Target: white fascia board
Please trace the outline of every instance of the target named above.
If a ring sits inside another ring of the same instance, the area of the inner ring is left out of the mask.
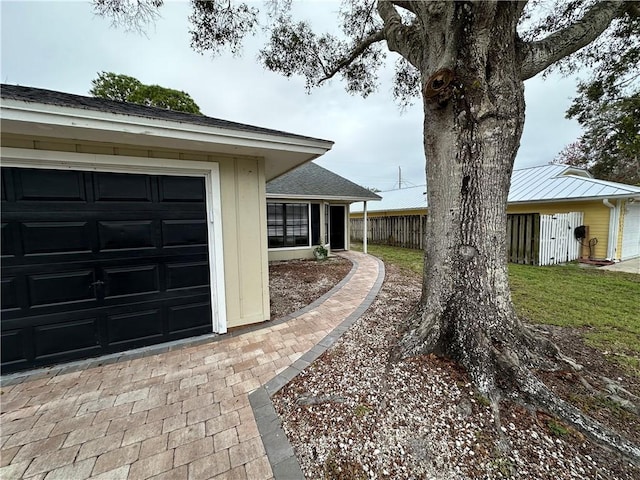
[[[587,197],[564,198],[536,200],[510,201],[509,200],[508,205],[537,204],[542,203],[561,203],[574,202],[601,201],[606,198],[609,199],[630,199],[628,198],[640,199],[640,195],[631,193],[624,193],[626,194],[610,195],[606,195]]]
[[[370,201],[380,201],[380,198],[369,198],[346,196],[309,195],[288,195],[267,193],[265,197],[269,200],[310,200],[333,201],[343,203],[348,203]]]
[[[251,149],[276,150],[315,155],[321,155],[332,148],[333,142],[324,140],[308,138],[297,138],[281,135],[239,130],[177,122],[165,120],[66,107],[4,99],[1,106],[3,123],[10,122],[29,124],[41,126],[40,131],[30,133],[47,136],[47,126],[52,130],[56,128],[71,128],[87,131],[115,133],[121,135],[130,135],[125,143],[146,144],[141,138],[162,138],[192,142],[196,144],[212,144]]]

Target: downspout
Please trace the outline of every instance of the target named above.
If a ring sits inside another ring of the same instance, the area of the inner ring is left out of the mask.
[[[615,260],[617,245],[619,225],[620,213],[618,205],[612,204],[607,198],[603,199],[603,204],[610,209],[607,255],[607,260]]]
[[[368,230],[367,225],[367,201],[364,201],[363,216],[363,251],[366,255],[367,253],[367,234]]]

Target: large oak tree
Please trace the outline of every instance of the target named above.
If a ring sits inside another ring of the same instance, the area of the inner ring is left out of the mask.
[[[378,71],[388,51],[398,56],[394,94],[403,101],[416,92],[422,98],[424,113],[424,143],[429,209],[422,298],[418,307],[406,323],[392,357],[432,352],[449,356],[464,366],[478,389],[496,404],[505,395],[515,396],[557,414],[592,437],[614,446],[631,460],[640,461],[640,449],[594,421],[550,392],[530,369],[573,363],[517,317],[511,300],[506,263],[506,207],[511,175],[525,121],[524,82],[591,44],[596,50],[604,45],[598,42],[613,24],[638,20],[637,4],[623,1],[568,0],[555,6],[548,17],[535,13],[540,1],[424,1],[358,0],[343,2],[338,21],[344,35],[316,34],[309,22],[293,20],[290,0],[267,1],[269,40],[259,55],[265,67],[286,76],[303,75],[310,89],[335,76],[343,78],[347,91],[367,95],[376,88]],[[244,36],[255,31],[262,17],[255,4],[226,1],[192,2],[191,29],[193,49],[216,54],[225,46],[237,54]],[[140,8],[152,11],[163,4],[161,0],[93,0],[98,12],[130,25],[140,25]]]

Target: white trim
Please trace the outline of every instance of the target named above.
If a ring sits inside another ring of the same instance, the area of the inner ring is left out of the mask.
[[[12,167],[114,172],[115,173],[128,173],[193,176],[205,177],[208,233],[208,248],[210,272],[210,284],[212,315],[212,328],[215,333],[227,333],[226,297],[224,275],[224,264],[222,231],[219,164],[215,162],[185,161],[155,158],[86,154],[2,147],[0,154],[3,166]]]
[[[173,140],[184,140],[192,142],[212,143],[264,149],[295,151],[320,155],[331,149],[333,142],[314,138],[267,132],[254,131],[250,129],[228,128],[221,126],[209,126],[162,119],[61,106],[38,103],[31,103],[10,99],[2,99],[2,120],[47,125],[58,127],[72,127],[77,129],[113,132],[135,136],[138,135],[169,138]]]
[[[367,203],[366,201],[362,203],[364,203],[363,210],[363,253],[367,254],[368,252],[368,248],[367,242],[368,244],[367,231],[368,231],[367,224],[368,220],[367,211]]]
[[[269,247],[268,250],[270,252],[289,251],[300,250],[307,250],[312,248],[314,246],[310,245],[307,245],[309,246],[289,247]]]
[[[617,259],[616,255],[620,217],[620,200],[616,201],[615,205],[609,202],[607,198],[603,198],[603,204],[610,209],[607,251],[607,260],[613,260]]]
[[[348,202],[353,203],[367,201],[379,201],[383,199],[379,198],[375,198],[350,196],[338,196],[320,195],[286,194],[268,194],[265,196],[270,200],[284,199],[299,200],[305,200],[312,201],[316,200],[340,203],[344,204]]]

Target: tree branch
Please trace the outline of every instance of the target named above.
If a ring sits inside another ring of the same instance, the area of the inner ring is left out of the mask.
[[[350,54],[330,69],[325,69],[326,75],[318,81],[318,85],[331,78],[342,69],[350,64],[355,60],[368,48],[373,44],[377,42],[385,39],[384,32],[382,31],[378,31],[371,34],[365,38],[354,48]]]
[[[519,47],[521,58],[521,79],[525,80],[534,76],[555,62],[575,52],[595,40],[610,24],[613,19],[623,14],[625,10],[622,0],[612,0],[604,2],[596,2],[584,15],[581,19],[571,25],[552,34],[541,40],[532,42],[520,42]]]
[[[416,13],[415,4],[410,1],[406,1],[392,0],[392,3],[397,6],[402,8],[410,12],[415,14]]]
[[[413,65],[417,67],[420,60],[417,56],[412,53],[412,46],[414,46],[416,39],[411,38],[413,31],[416,27],[408,27],[403,24],[401,16],[396,10],[390,0],[378,0],[377,9],[384,23],[384,34],[389,49],[398,53],[406,59]]]

